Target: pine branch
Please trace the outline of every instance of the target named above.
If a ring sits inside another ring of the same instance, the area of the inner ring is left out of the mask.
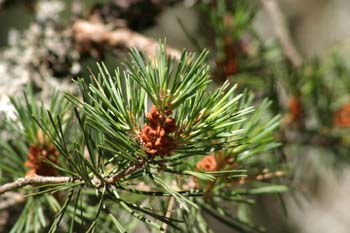
[[[303,59],[293,43],[292,38],[291,40],[290,34],[287,28],[285,18],[276,0],[261,0],[268,13],[269,13],[273,22],[275,32],[278,39],[282,47],[286,57],[287,57],[295,68],[299,67],[303,62]]]
[[[105,221],[104,215],[108,214],[119,232],[125,232],[132,227],[129,220],[123,218],[118,208],[103,208],[109,203],[121,206],[132,217],[160,231],[180,230],[180,223],[184,222],[193,229],[207,227],[202,214],[203,207],[198,204],[203,195],[202,188],[206,187],[209,181],[216,180],[217,187],[211,189],[211,195],[219,201],[231,200],[236,202],[249,200],[241,195],[281,192],[281,188],[260,186],[243,190],[243,194],[236,190],[227,192],[232,179],[242,177],[247,170],[237,170],[231,163],[214,169],[201,171],[197,165],[201,156],[225,150],[225,159],[239,163],[242,168],[256,155],[276,147],[272,134],[278,125],[278,116],[266,122],[261,120],[263,114],[267,112],[268,102],[264,101],[253,113],[253,97],[246,92],[242,94],[235,94],[236,86],[231,86],[228,81],[215,91],[210,88],[210,67],[205,63],[207,51],[203,51],[199,56],[189,53],[182,53],[180,61],[176,62],[167,56],[166,45],[155,43],[153,49],[159,47],[158,53],[145,54],[133,49],[130,54],[131,61],[126,64],[127,72],[110,74],[105,64],[98,65],[99,75],[77,81],[83,96],[82,100],[72,95],[67,95],[68,100],[74,105],[76,120],[72,117],[65,121],[66,104],[58,98],[53,98],[48,114],[43,108],[35,104],[35,99],[25,95],[25,105],[18,100],[13,101],[23,126],[20,128],[29,145],[45,145],[42,135],[46,135],[48,143],[62,156],[62,160],[53,161],[43,160],[66,176],[28,176],[0,186],[0,194],[29,185],[41,190],[34,192],[29,191],[33,198],[28,198],[20,219],[16,224],[13,231],[22,232],[33,225],[34,230],[48,227],[40,223],[32,224],[33,220],[41,218],[41,212],[57,200],[51,195],[37,195],[65,190],[69,191],[63,204],[59,208],[49,232],[55,232],[60,226],[61,221],[69,221],[73,212],[71,231],[75,229],[75,223],[80,211],[84,221],[91,223],[87,231],[98,229],[104,224],[109,231],[112,222]],[[23,176],[25,169],[24,165],[29,153],[25,150],[20,154],[5,144],[6,160],[1,160],[1,168],[10,173],[21,168],[23,172],[14,174],[7,178]],[[97,31],[88,29],[87,38],[99,43],[109,43],[115,32],[123,29],[109,30],[104,24],[77,20],[100,27]],[[164,202],[163,197],[169,197],[165,213],[160,214],[154,209]],[[146,191],[133,187],[137,184],[147,185]],[[95,191],[98,198],[98,208],[89,201],[95,199]],[[236,228],[243,223],[237,221],[229,224]],[[38,155],[48,154],[46,150],[40,150]],[[85,213],[97,213],[94,215],[85,217]],[[123,38],[127,44],[132,38]],[[88,226],[84,223],[80,223],[83,229]],[[8,164],[15,168],[6,170]],[[149,56],[154,56],[151,61],[145,58]],[[147,52],[143,44],[140,48]],[[143,198],[134,198],[134,194]],[[146,207],[142,201],[148,202]],[[174,218],[175,211],[178,219]],[[86,193],[81,189],[88,189]],[[177,203],[181,208],[176,208]]]
[[[36,175],[34,176],[30,176],[19,178],[13,182],[7,183],[0,186],[0,195],[6,192],[14,190],[28,185],[43,184],[61,184],[68,183],[73,181],[73,177],[64,177],[66,176],[58,177],[52,177],[40,176]]]

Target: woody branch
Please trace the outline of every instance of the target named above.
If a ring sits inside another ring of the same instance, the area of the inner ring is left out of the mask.
[[[110,47],[115,48],[127,48],[125,49],[135,48],[143,51],[151,58],[155,57],[156,49],[158,46],[158,41],[147,37],[141,34],[124,27],[114,29],[114,30],[109,29],[106,25],[101,22],[97,21],[90,21],[79,19],[74,22],[73,27],[73,32],[76,42],[83,44],[90,41],[96,43],[102,43],[106,44]],[[181,52],[171,47],[167,47],[166,52],[168,55],[178,60],[179,60],[181,56]]]
[[[60,177],[52,177],[40,176],[36,175],[34,176],[29,176],[21,178],[19,178],[13,182],[7,183],[0,186],[0,195],[6,192],[20,188],[28,185],[43,184],[53,184],[68,183],[73,181],[73,177],[64,177],[66,176]]]
[[[24,202],[25,198],[23,197],[25,196],[20,193],[12,192],[7,192],[1,195],[0,204],[0,211],[10,207],[18,204]]]
[[[84,181],[80,179],[74,179],[73,177],[63,176],[45,176],[36,175],[32,176],[28,176],[20,178],[12,182],[0,185],[0,195],[6,192],[21,188],[28,185],[45,184],[62,184],[72,182],[79,182],[84,183]],[[119,181],[119,180],[140,168],[142,168],[146,162],[146,160],[142,160],[137,163],[132,165],[109,177],[103,180],[93,180],[95,187],[98,188],[103,184],[112,184]]]
[[[278,4],[277,0],[261,0],[262,3],[269,14],[272,20],[272,21],[277,38],[279,41],[281,45],[285,55],[295,68],[298,68],[303,63],[303,59],[293,43],[293,42],[290,36],[290,32],[288,31],[286,21],[284,16]]]

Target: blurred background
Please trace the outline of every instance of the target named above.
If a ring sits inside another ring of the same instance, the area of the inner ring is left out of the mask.
[[[323,232],[338,233],[348,233],[350,228],[350,169],[349,165],[350,149],[350,59],[350,0],[247,0],[243,1],[149,0],[102,0],[98,1],[60,0],[0,0],[0,110],[11,116],[12,109],[8,98],[22,91],[26,84],[31,84],[37,95],[45,100],[50,98],[50,88],[54,87],[62,91],[77,92],[71,80],[88,74],[87,67],[94,67],[96,60],[102,60],[111,67],[119,66],[132,46],[146,50],[160,39],[166,38],[167,45],[176,52],[181,50],[198,51],[209,47],[213,79],[219,84],[226,80],[254,91],[259,98],[267,96],[275,102],[271,113],[283,115],[280,132],[276,136],[283,144],[274,154],[279,167],[283,167],[286,175],[283,181],[291,190],[283,196],[283,200],[269,195],[259,197],[253,210],[254,222],[266,227],[267,232],[282,233],[286,232],[315,233]],[[6,232],[5,226],[10,214],[3,210],[0,214],[0,232]],[[208,218],[218,232],[235,232],[212,219]]]

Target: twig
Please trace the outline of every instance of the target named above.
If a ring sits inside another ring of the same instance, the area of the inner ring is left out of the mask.
[[[0,200],[0,211],[7,208],[17,204],[22,203],[25,199],[23,195],[19,193],[11,192],[7,192],[2,195],[3,200]]]
[[[169,202],[165,216],[166,218],[170,218],[173,212],[174,207],[175,203],[175,197],[173,196],[171,196],[169,200]],[[172,187],[177,191],[179,191],[179,188],[175,179],[174,181],[173,179],[172,183]],[[164,229],[160,232],[162,233],[166,233],[168,225],[169,224],[163,223],[162,228]]]
[[[268,13],[269,13],[272,19],[276,35],[283,49],[286,56],[295,68],[297,68],[303,63],[303,59],[300,54],[297,50],[293,43],[288,30],[286,24],[285,18],[276,0],[261,0]]]
[[[169,200],[169,202],[166,213],[165,217],[168,218],[170,218],[172,214],[175,203],[175,199],[174,196],[171,196]],[[167,229],[167,226],[169,226],[165,223],[164,222],[162,228],[164,229],[160,232],[162,233],[165,233]]]
[[[29,176],[17,179],[16,181],[4,184],[0,186],[0,195],[6,192],[20,188],[28,185],[41,184],[56,184],[72,182],[74,178],[68,177],[52,177],[40,176],[36,175],[34,176]]]
[[[28,185],[43,184],[56,184],[74,182],[72,181],[79,182],[77,181],[84,183],[84,181],[80,180],[75,180],[71,177],[53,177],[34,175],[36,176],[29,176],[17,179],[16,181],[4,184],[0,186],[0,195],[6,192],[20,188]],[[142,167],[146,162],[146,160],[142,160],[137,163],[132,165],[126,169],[119,172],[103,180],[101,180],[93,179],[93,185],[97,188],[101,187],[103,183],[108,184],[112,184],[118,181],[122,178],[131,173]]]
[[[81,0],[73,0],[72,5],[72,10],[71,10],[73,14],[76,17],[78,17],[82,14],[83,10],[82,4]]]
[[[100,22],[96,22],[79,19],[75,21],[72,27],[73,29],[74,37],[77,43],[78,50],[89,50],[89,43],[109,45],[110,47],[117,48],[128,48],[126,49],[134,48],[142,50],[151,58],[155,57],[156,49],[158,46],[158,42],[139,33],[133,31],[127,28],[118,28],[114,30],[110,30],[108,26]],[[174,58],[179,60],[181,56],[181,52],[171,47],[167,47],[166,51],[168,55],[172,56]]]
[[[111,176],[105,180],[106,183],[111,184],[112,184],[129,174],[144,166],[147,161],[146,159],[140,159],[137,163],[133,164],[126,169],[119,172]]]
[[[61,184],[72,182],[79,182],[84,183],[84,181],[75,179],[72,177],[64,177],[66,176],[58,177],[53,177],[34,175],[35,176],[30,176],[19,178],[16,181],[0,185],[0,195],[6,192],[20,188],[28,185],[43,184]],[[130,166],[126,169],[124,169],[117,173],[113,175],[102,180],[93,179],[93,184],[96,188],[100,188],[103,183],[108,184],[112,184],[118,181],[122,178],[131,173],[144,166],[147,161],[146,159],[140,159],[138,162]]]

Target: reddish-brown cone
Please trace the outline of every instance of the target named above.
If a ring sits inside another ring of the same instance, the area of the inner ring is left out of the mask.
[[[144,126],[139,135],[139,140],[144,146],[147,153],[153,156],[157,154],[161,156],[165,156],[170,154],[171,150],[175,147],[175,138],[170,134],[177,130],[176,124],[174,119],[170,116],[172,111],[168,109],[162,114],[153,104],[150,111],[147,116],[148,123],[144,125]]]
[[[56,164],[57,162],[58,152],[52,144],[48,145],[40,146],[34,144],[29,147],[28,159],[25,163],[26,168],[27,167],[31,169],[26,173],[27,176],[32,175],[50,176],[54,176],[57,175],[57,170],[45,162],[44,159],[48,160]]]
[[[288,101],[288,112],[286,116],[286,123],[289,124],[296,122],[300,122],[300,121],[302,118],[303,113],[303,109],[302,104],[299,97],[297,96],[292,96]]]
[[[343,106],[337,111],[335,112],[334,117],[334,124],[339,127],[350,127],[350,103],[348,103]]]
[[[237,55],[239,51],[239,46],[238,46],[234,43],[230,37],[226,36],[224,39],[224,52],[225,58],[222,60],[217,60],[216,63],[219,69],[221,69],[224,75],[227,76],[236,74],[238,71],[238,64]]]
[[[212,154],[206,156],[196,164],[196,170],[199,171],[203,170],[207,172],[208,171],[216,171],[218,168],[218,164],[216,159],[214,155]]]

